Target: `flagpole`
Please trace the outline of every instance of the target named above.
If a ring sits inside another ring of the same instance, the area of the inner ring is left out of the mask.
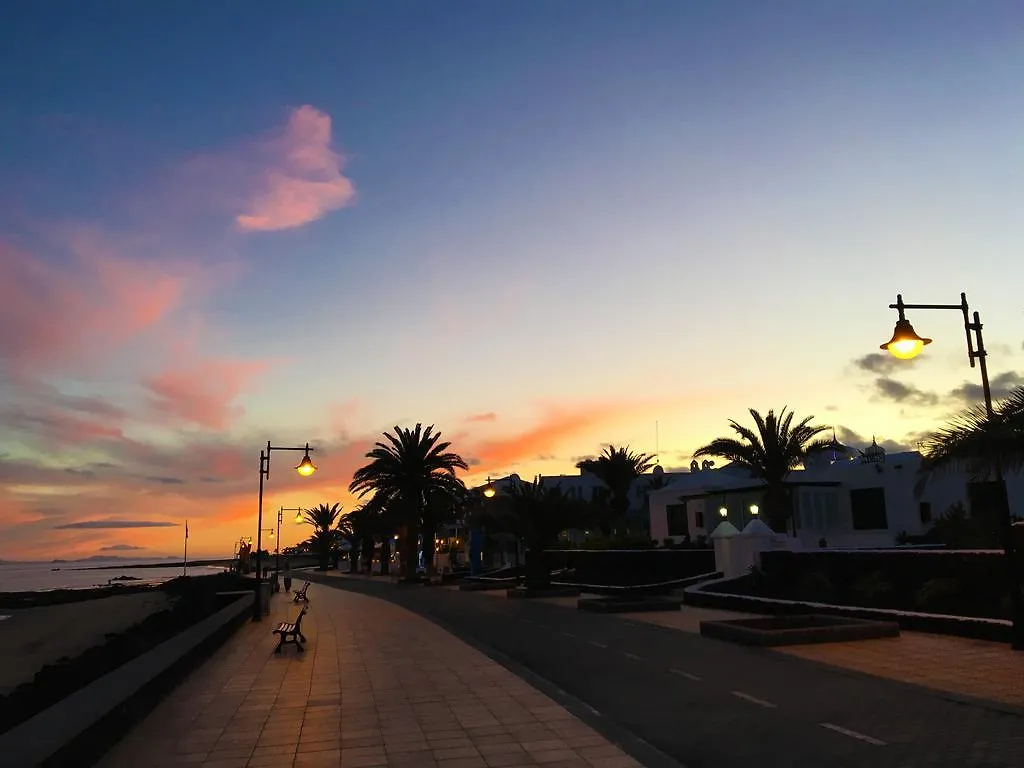
[[[187,553],[188,531],[188,524],[186,518],[185,525],[184,550],[183,572],[183,576],[187,576]]]

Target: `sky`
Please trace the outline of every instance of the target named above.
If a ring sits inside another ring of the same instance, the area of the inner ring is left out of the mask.
[[[501,474],[573,474],[575,462],[610,443],[656,454],[665,468],[686,467],[694,450],[757,410],[788,408],[835,428],[840,440],[907,448],[980,396],[978,372],[968,366],[962,322],[953,312],[913,312],[908,317],[934,343],[913,363],[894,361],[877,350],[892,332],[896,293],[913,303],[958,303],[961,290],[983,319],[996,396],[1023,384],[1024,238],[1024,100],[1024,6],[1015,0],[862,0],[856,3],[664,0],[350,1],[327,3],[13,1],[0,14],[0,559],[179,554],[187,518],[192,556],[229,556],[238,538],[256,535],[259,447],[312,444],[319,472],[305,480],[291,471],[299,455],[274,452],[266,488],[264,528],[276,525],[275,509],[338,501],[353,508],[347,485],[375,438],[397,425],[434,424],[471,464],[470,485]],[[310,535],[284,515],[284,544]]]

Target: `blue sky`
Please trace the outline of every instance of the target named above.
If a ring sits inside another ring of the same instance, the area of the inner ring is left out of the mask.
[[[19,521],[14,538],[35,541],[53,520],[93,518],[160,462],[183,476],[169,489],[143,487],[157,516],[208,515],[218,541],[243,528],[248,478],[231,476],[215,494],[184,474],[199,449],[246,457],[266,437],[320,440],[337,461],[314,492],[340,497],[366,439],[397,422],[434,421],[483,472],[571,472],[572,460],[613,441],[653,451],[654,420],[659,420],[664,464],[677,465],[746,409],[788,406],[845,430],[907,444],[964,404],[948,392],[977,373],[968,369],[956,315],[911,317],[935,342],[921,361],[895,369],[864,358],[891,333],[895,293],[912,302],[955,302],[963,290],[985,319],[993,372],[1012,384],[1022,350],[1021,266],[1024,108],[1017,96],[1024,63],[1024,8],[1014,2],[447,2],[15,3],[0,28],[0,228],[8,325],[24,331],[0,348],[8,412],[19,427],[2,438],[5,453],[51,471],[0,496]],[[81,551],[145,533],[147,546],[161,547],[160,531],[113,530],[65,541]],[[68,472],[96,473],[81,499],[58,492]],[[313,489],[287,487],[282,504],[315,503]]]

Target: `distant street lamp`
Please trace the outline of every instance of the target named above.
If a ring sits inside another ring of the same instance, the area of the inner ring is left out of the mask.
[[[269,440],[265,449],[261,449],[259,474],[258,531],[257,537],[255,598],[252,621],[260,621],[262,617],[261,608],[262,580],[262,558],[261,551],[264,479],[269,477],[271,455],[274,450],[281,451],[304,451],[304,456],[295,469],[302,477],[308,477],[314,473],[317,468],[312,462],[309,453],[314,450],[306,443],[304,447],[293,447],[273,446]]]
[[[483,494],[487,499],[493,498],[496,494],[496,490],[492,483],[491,478],[488,476],[486,485],[483,490]]]
[[[277,521],[276,561],[275,566],[275,591],[277,591],[279,582],[280,572],[280,530],[283,518],[283,512],[297,511],[297,522],[302,522],[301,512],[302,508],[285,508],[281,507],[278,512]]]
[[[897,310],[898,318],[892,338],[880,347],[900,359],[913,359],[933,340],[918,335],[905,316],[905,310],[950,310],[962,313],[967,343],[969,365],[980,369],[986,415],[991,423],[994,417],[991,389],[987,366],[987,357],[982,332],[983,326],[977,311],[971,313],[965,293],[961,293],[961,304],[905,304],[901,295],[897,295],[897,301],[888,308]],[[1013,523],[1010,512],[1007,491],[1000,458],[997,454],[994,459],[995,482],[998,486],[1002,515],[1005,554],[1008,570],[1012,618],[1012,646],[1014,650],[1024,650],[1024,599],[1021,594],[1021,581],[1014,552]]]

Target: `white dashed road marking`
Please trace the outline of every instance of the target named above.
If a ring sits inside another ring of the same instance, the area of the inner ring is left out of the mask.
[[[671,668],[670,671],[672,673],[693,681],[699,681],[703,679],[701,677],[689,672],[682,670]]]
[[[819,724],[822,727],[875,746],[887,746],[886,742],[880,740],[852,730],[850,730],[834,724],[824,722]]]
[[[561,634],[566,637],[575,639],[576,635],[572,633],[563,631]]]
[[[741,691],[731,691],[731,694],[736,697],[766,708],[778,708],[775,704],[759,698],[752,696]]]
[[[601,643],[597,641],[590,641],[590,644],[594,645],[596,647],[604,649],[607,649],[608,645]]]
[[[635,654],[627,652],[626,651],[623,655],[627,657],[628,658],[635,660],[642,660],[641,657]]]

